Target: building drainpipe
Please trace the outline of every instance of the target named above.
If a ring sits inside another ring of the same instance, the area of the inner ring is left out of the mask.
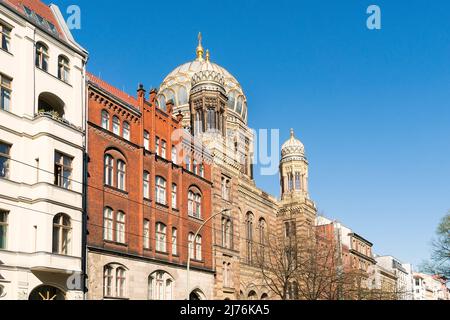
[[[81,250],[82,254],[82,265],[81,284],[83,295],[83,300],[87,300],[87,291],[88,293],[87,282],[88,278],[87,271],[87,238],[88,230],[87,226],[88,216],[87,211],[88,207],[87,203],[88,181],[88,164],[89,160],[88,153],[88,134],[87,130],[88,110],[88,105],[87,82],[86,73],[84,70],[83,75],[84,86],[83,84],[82,88],[82,92],[84,104],[83,109],[84,117],[83,115],[84,137],[83,145],[84,143],[83,154],[83,167],[82,200],[82,206],[83,210],[82,217],[82,246]]]

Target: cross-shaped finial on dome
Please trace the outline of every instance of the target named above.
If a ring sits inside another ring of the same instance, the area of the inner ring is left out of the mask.
[[[199,32],[198,37],[198,45],[196,53],[197,53],[197,60],[199,61],[203,61],[204,59],[203,60],[204,49],[202,45],[202,36],[201,32]]]

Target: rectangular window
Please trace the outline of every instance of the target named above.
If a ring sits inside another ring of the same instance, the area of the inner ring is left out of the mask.
[[[149,199],[150,199],[150,174],[148,172],[144,172],[143,181],[143,190],[144,198]]]
[[[171,159],[174,164],[177,164],[177,150],[175,146],[172,146],[172,155]]]
[[[161,145],[161,157],[165,159],[166,157],[166,150],[167,144],[165,140],[162,140]]]
[[[0,178],[10,179],[9,178],[10,156],[10,152],[11,146],[5,143],[1,142],[0,143]]]
[[[144,249],[150,249],[150,224],[149,220],[144,220],[144,228],[143,232],[144,244]]]
[[[156,137],[155,140],[155,151],[158,156],[160,156],[160,141],[159,137]]]
[[[125,214],[122,212],[118,212],[116,222],[116,242],[124,244],[125,242]]]
[[[72,158],[58,152],[55,152],[55,163],[54,176],[55,180],[54,184],[58,186],[67,189],[71,189],[72,163]]]
[[[172,207],[173,209],[177,209],[177,186],[178,185],[174,184],[172,186]]]
[[[7,238],[8,220],[8,212],[1,210],[0,211],[0,250],[8,249],[7,248]]]
[[[160,223],[159,222],[156,226],[156,251],[165,253],[166,251],[167,253],[166,242],[166,226]]]
[[[0,32],[1,48],[6,51],[10,52],[11,30],[11,28],[4,26],[6,25],[0,24]]]
[[[177,229],[175,228],[173,228],[172,233],[172,255],[176,256],[178,254],[177,251]]]
[[[104,240],[109,241],[113,241],[113,210],[109,208],[106,208],[104,211]]]
[[[144,131],[144,146],[145,150],[150,150],[150,134],[146,131]]]
[[[2,74],[0,74],[0,109],[7,111],[11,111],[11,103],[12,85],[12,80]]]

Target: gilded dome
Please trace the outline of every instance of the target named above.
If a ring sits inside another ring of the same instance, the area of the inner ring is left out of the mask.
[[[293,129],[291,129],[291,135],[289,140],[283,144],[282,149],[282,158],[283,160],[300,159],[304,159],[305,157],[305,148],[303,144],[299,139],[295,138],[295,134]]]
[[[228,98],[228,109],[229,113],[239,118],[245,123],[247,123],[247,100],[240,84],[233,75],[224,68],[215,63],[211,62],[209,56],[209,51],[206,55],[206,60],[203,56],[203,48],[201,45],[201,38],[199,38],[199,46],[197,49],[197,58],[193,61],[182,64],[169,73],[160,86],[158,96],[158,100],[159,106],[163,107],[168,100],[173,100],[175,105],[175,112],[188,110],[190,92],[194,85],[203,79],[212,79],[223,87]]]

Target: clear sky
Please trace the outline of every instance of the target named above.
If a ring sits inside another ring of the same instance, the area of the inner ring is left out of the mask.
[[[194,59],[197,33],[203,31],[205,47],[211,49],[211,59],[229,70],[241,83],[249,101],[249,121],[252,128],[275,128],[281,130],[283,141],[289,137],[289,130],[292,126],[305,145],[310,163],[310,192],[322,213],[345,224],[375,244],[375,253],[393,255],[406,262],[418,263],[429,255],[429,244],[440,219],[450,207],[450,2],[446,0],[389,0],[230,1],[159,1],[53,0],[63,11],[73,3],[81,7],[82,28],[73,32],[78,41],[90,51],[89,70],[122,89],[134,95],[138,82],[143,82],[147,88],[158,87],[165,76],[178,65]],[[366,9],[371,4],[378,4],[382,11],[382,30],[371,31],[366,28]],[[257,177],[258,186],[272,194],[279,196],[278,176]]]

